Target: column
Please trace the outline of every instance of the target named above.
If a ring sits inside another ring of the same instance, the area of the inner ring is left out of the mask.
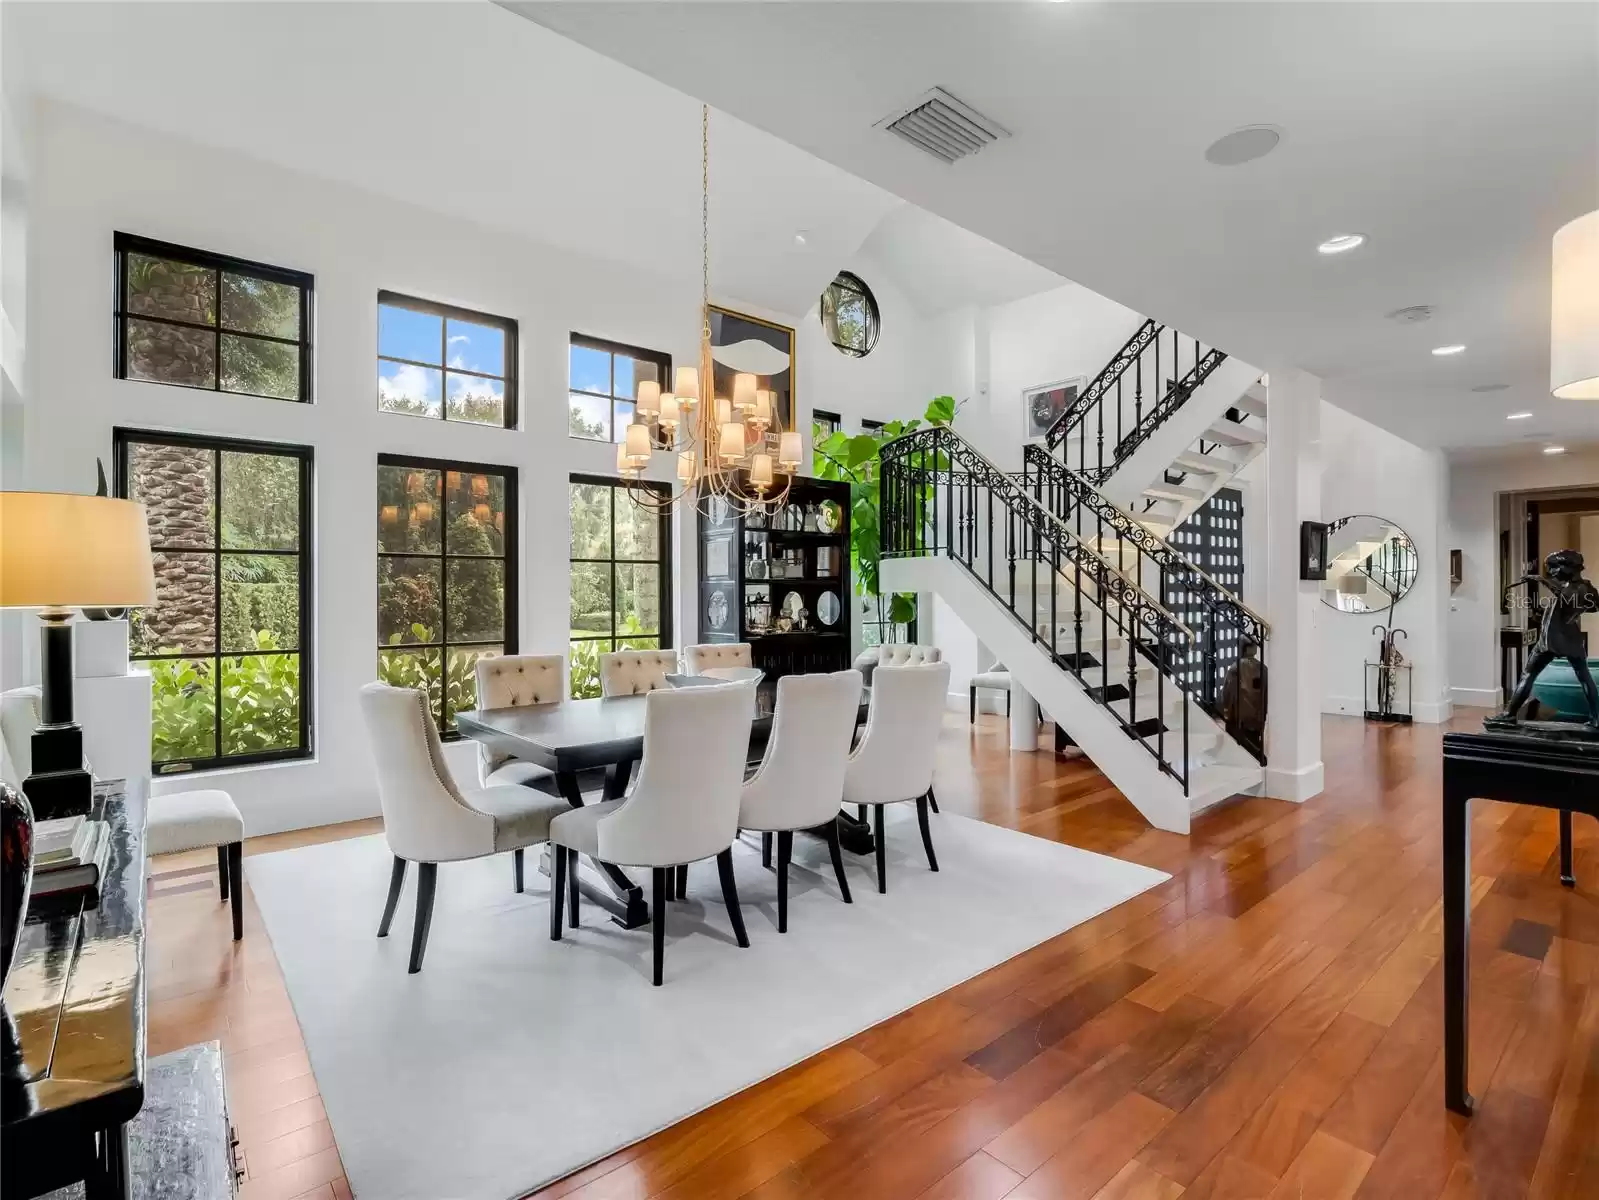
[[[1269,673],[1264,794],[1298,803],[1322,791],[1324,771],[1321,754],[1321,699],[1318,582],[1299,580],[1300,527],[1304,520],[1321,520],[1321,472],[1320,439],[1321,380],[1298,370],[1273,370],[1269,376],[1266,481],[1266,617],[1271,629],[1265,657]]]
[[[1039,708],[1035,699],[1016,682],[1013,674],[1010,692],[1010,750],[1015,751],[1036,751],[1038,747]]]

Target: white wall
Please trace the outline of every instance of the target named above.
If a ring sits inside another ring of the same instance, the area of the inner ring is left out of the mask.
[[[571,472],[614,474],[614,447],[567,438],[567,346],[571,330],[664,350],[682,364],[695,361],[699,334],[699,278],[670,279],[545,246],[350,188],[46,103],[36,116],[32,260],[51,264],[29,281],[31,392],[25,437],[29,487],[91,491],[96,454],[110,460],[112,427],[171,429],[307,444],[315,448],[316,759],[228,772],[219,779],[240,805],[251,834],[341,820],[376,812],[366,741],[353,701],[357,687],[374,677],[376,651],[375,460],[379,451],[440,456],[514,466],[520,473],[522,517],[519,646],[524,652],[565,652],[568,616],[567,479]],[[313,272],[316,277],[316,404],[304,405],[113,379],[110,309],[113,232],[119,230]],[[376,294],[384,288],[513,317],[520,323],[521,429],[511,431],[451,424],[377,412],[375,397]],[[852,364],[825,341],[816,322],[758,310],[714,291],[713,300],[797,327],[797,404],[874,415],[888,382],[913,355],[914,333],[897,315],[884,323],[884,355]],[[692,642],[696,628],[692,529],[680,528],[677,543],[676,643]],[[162,781],[159,789],[215,785],[217,773]],[[450,751],[459,771],[471,775],[470,746]]]
[[[1498,629],[1503,620],[1499,611],[1499,495],[1538,489],[1599,485],[1599,450],[1553,456],[1525,452],[1496,461],[1451,463],[1448,482],[1449,545],[1463,551],[1463,582],[1454,590],[1447,618],[1451,689],[1457,703],[1494,707],[1500,703]],[[1599,561],[1588,560],[1588,578],[1599,578]]]
[[[1322,404],[1322,519],[1329,522],[1348,515],[1369,514],[1385,518],[1405,529],[1420,556],[1417,582],[1391,613],[1365,614],[1342,613],[1323,605],[1318,622],[1322,651],[1323,709],[1330,713],[1363,713],[1365,662],[1376,660],[1378,640],[1372,627],[1379,623],[1405,628],[1408,636],[1397,644],[1412,667],[1414,714],[1417,721],[1438,722],[1448,718],[1450,710],[1446,628],[1449,594],[1446,516],[1447,463],[1440,452],[1425,450],[1333,405]]]
[[[26,339],[27,241],[31,203],[29,109],[17,106],[9,89],[0,98],[0,487],[16,490],[25,485],[23,434],[27,388]],[[31,619],[16,610],[0,610],[0,690],[17,686],[25,680],[26,633],[32,632]]]

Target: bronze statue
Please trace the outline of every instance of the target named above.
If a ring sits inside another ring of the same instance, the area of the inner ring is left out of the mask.
[[[1599,692],[1588,666],[1580,622],[1583,615],[1599,611],[1599,588],[1582,577],[1584,562],[1581,552],[1567,549],[1551,553],[1546,560],[1546,575],[1527,574],[1518,582],[1544,586],[1552,593],[1552,602],[1544,608],[1538,639],[1533,647],[1524,672],[1505,712],[1484,722],[1490,727],[1513,728],[1518,724],[1517,714],[1530,697],[1537,677],[1556,657],[1567,660],[1585,697],[1588,713],[1587,730],[1599,735]]]
[[[1253,750],[1263,749],[1267,698],[1267,668],[1258,658],[1258,644],[1245,635],[1240,641],[1240,658],[1228,671],[1223,684],[1221,698],[1222,715],[1227,733],[1243,746]]]

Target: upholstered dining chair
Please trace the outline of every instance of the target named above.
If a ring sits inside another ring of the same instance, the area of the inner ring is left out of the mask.
[[[738,822],[739,828],[777,837],[778,932],[787,932],[788,874],[794,831],[816,829],[825,835],[843,903],[852,902],[843,866],[837,823],[862,686],[860,672],[852,669],[829,674],[789,675],[778,679],[772,732],[761,767],[743,786]]]
[[[550,936],[557,941],[562,939],[561,884],[574,875],[580,854],[617,866],[652,869],[653,984],[661,986],[669,879],[680,866],[715,856],[728,915],[739,947],[749,946],[734,881],[731,847],[737,836],[741,791],[754,704],[753,684],[733,684],[653,691],[647,696],[643,748],[637,780],[628,796],[560,813],[549,826],[554,873]]]
[[[670,650],[624,650],[600,655],[600,676],[602,695],[607,697],[633,695],[671,687],[666,675],[677,671],[677,653]]]
[[[228,792],[218,789],[198,789],[152,796],[147,799],[143,846],[147,856],[201,849],[215,849],[220,899],[231,904],[232,936],[235,941],[243,939],[242,852],[245,822]],[[28,686],[0,693],[0,738],[11,770],[3,776],[19,788],[31,771],[31,738],[39,721],[40,687]]]
[[[865,648],[854,660],[854,667],[862,672],[865,684],[870,687],[873,673],[878,665],[913,665],[923,662],[941,661],[942,654],[939,647],[915,644],[887,643]]]
[[[843,802],[874,809],[874,835],[879,893],[886,893],[886,844],[884,838],[884,805],[915,800],[922,838],[930,869],[936,873],[938,866],[931,837],[928,814],[936,746],[943,717],[950,674],[949,663],[935,662],[912,666],[879,666],[874,673],[867,727],[845,770]]]
[[[546,842],[553,817],[568,810],[565,800],[528,787],[505,784],[464,791],[457,786],[443,758],[439,736],[425,692],[372,683],[360,688],[360,705],[372,746],[386,840],[394,856],[389,890],[377,936],[387,937],[409,862],[418,863],[417,897],[409,973],[419,972],[425,953],[436,889],[437,864],[472,859]]]
[[[712,668],[749,668],[753,666],[752,650],[749,642],[728,644],[701,644],[685,647],[682,653],[684,674],[699,675]]]
[[[477,708],[492,709],[558,703],[564,698],[564,655],[507,655],[479,658],[476,663]],[[554,774],[544,767],[489,748],[480,742],[478,746],[479,785],[483,787],[510,785],[533,787],[552,795],[560,795]],[[516,892],[524,891],[524,849],[518,847],[513,854],[513,867]]]
[[[974,724],[978,708],[978,689],[1004,691],[1006,698],[1006,714],[1009,715],[1011,702],[1010,695],[1011,680],[1009,671],[1002,664],[996,663],[991,669],[974,674],[969,680],[969,723]]]

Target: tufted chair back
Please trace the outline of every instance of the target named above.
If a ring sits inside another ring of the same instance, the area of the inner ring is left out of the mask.
[[[878,663],[882,666],[915,666],[940,662],[942,658],[941,650],[935,646],[893,643],[881,645]]]
[[[711,668],[749,668],[753,666],[751,646],[747,643],[729,644],[704,644],[688,646],[683,651],[684,673],[691,675],[698,675]]]
[[[884,661],[874,673],[867,728],[849,760],[845,776],[843,801],[848,804],[890,803],[920,796],[931,786],[936,748],[941,728],[951,670],[948,663],[939,662],[908,666],[891,666]]]
[[[606,697],[633,695],[671,687],[665,676],[677,671],[677,653],[670,650],[624,650],[600,655],[600,673],[602,693]]]
[[[18,788],[32,770],[32,736],[40,717],[41,687],[30,685],[0,693],[0,750],[3,754],[4,762],[0,764],[0,778]]]
[[[563,681],[564,655],[503,655],[480,658],[476,662],[477,704],[479,708],[490,709],[562,702],[564,696]],[[491,752],[480,743],[479,754],[482,779],[509,760],[510,756]]]

